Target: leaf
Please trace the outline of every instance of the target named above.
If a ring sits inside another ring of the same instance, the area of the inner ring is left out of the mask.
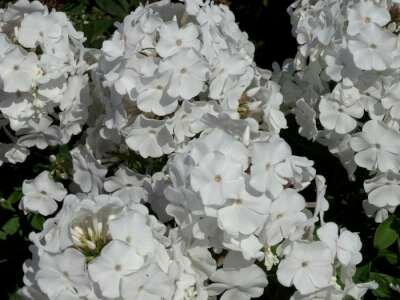
[[[0,240],[6,240],[7,236],[7,234],[1,231],[0,232]]]
[[[96,4],[105,12],[113,16],[122,17],[123,17],[129,13],[129,10],[124,9],[124,5],[122,6],[121,7],[121,3],[115,3],[115,1],[107,0],[95,0]]]
[[[10,219],[3,225],[2,230],[5,234],[10,235],[12,235],[16,233],[20,227],[20,222],[18,216],[15,216]]]
[[[378,256],[383,257],[391,264],[394,265],[396,265],[400,263],[399,257],[397,253],[390,251],[386,249],[384,249],[379,251]]]
[[[105,34],[109,28],[111,28],[113,24],[113,21],[108,19],[103,19],[105,20],[97,20],[88,24],[84,26],[84,30],[85,34],[87,37],[87,42],[89,47],[101,46],[101,42],[105,39]],[[67,154],[61,153],[60,152],[59,158],[61,159],[65,159],[67,158]]]
[[[371,263],[368,263],[368,264],[361,266],[357,267],[356,272],[353,279],[355,280],[353,281],[357,283],[360,282],[367,282],[370,276]]]
[[[20,188],[16,189],[15,190],[8,198],[3,200],[0,204],[1,207],[6,210],[12,211],[16,211],[16,208],[15,210],[14,205],[18,203],[20,200],[22,196],[22,192]]]
[[[398,238],[398,233],[392,228],[392,224],[394,219],[394,216],[392,216],[389,218],[384,222],[379,225],[375,233],[374,240],[374,247],[381,250],[384,249],[388,248],[390,246],[394,243],[395,243]]]
[[[390,286],[392,284],[399,284],[400,280],[386,274],[371,272],[370,275],[370,280],[373,280],[377,282],[379,286],[376,290],[373,291],[373,293],[376,297],[380,298],[389,299],[396,299],[392,297],[394,297],[394,293]]]
[[[18,200],[20,200],[22,196],[22,192],[21,189],[17,189],[8,197],[7,202],[9,202],[10,204],[14,204],[18,202],[20,201]]]
[[[30,223],[33,229],[38,230],[42,230],[44,221],[45,221],[43,217],[44,216],[42,216],[38,214],[35,214],[30,217]]]
[[[128,2],[126,1],[128,0],[118,0],[119,3],[123,9],[127,12],[129,12],[130,8],[130,6]]]

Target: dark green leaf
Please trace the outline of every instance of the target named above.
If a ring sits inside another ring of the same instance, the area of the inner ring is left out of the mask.
[[[22,196],[22,192],[21,189],[17,189],[8,197],[7,201],[12,204],[18,203]]]
[[[370,275],[370,280],[372,280],[376,281],[379,286],[376,290],[373,291],[373,293],[376,297],[386,299],[395,299],[394,296],[394,291],[391,289],[390,284],[399,284],[400,280],[388,275],[380,273],[371,272]]]
[[[113,21],[108,19],[103,19],[105,20],[98,20],[94,22],[88,24],[84,26],[84,30],[87,37],[87,40],[88,46],[92,47],[99,46],[101,47],[101,43],[103,39],[104,41],[105,36],[104,36],[108,29],[112,27],[113,23]],[[60,158],[65,158],[63,157],[67,154],[60,153]]]
[[[1,231],[0,232],[0,240],[5,240],[7,238],[7,234]]]
[[[386,249],[379,251],[378,255],[381,257],[387,258],[386,259],[390,264],[394,265],[398,265],[400,263],[398,254],[394,252],[390,251]]]
[[[20,224],[18,216],[15,216],[10,219],[3,225],[2,230],[5,234],[10,235],[11,235],[15,234],[18,230],[20,226]]]
[[[121,4],[111,0],[95,0],[96,4],[105,12],[113,16],[122,17],[126,16],[126,15],[130,12],[125,9],[124,8]]]
[[[368,281],[370,275],[371,263],[368,263],[368,264],[361,266],[357,267],[357,269],[353,279],[354,279],[355,283]]]
[[[37,214],[33,214],[35,215],[31,215],[30,219],[30,223],[33,229],[38,230],[42,230],[43,225],[44,221],[44,219],[41,215]]]
[[[374,247],[378,249],[385,249],[392,245],[394,243],[395,243],[398,237],[398,234],[391,226],[393,222],[394,218],[394,216],[393,216],[389,218],[384,222],[379,225],[375,233],[374,240]]]

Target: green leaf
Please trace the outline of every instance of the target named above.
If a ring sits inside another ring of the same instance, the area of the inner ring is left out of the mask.
[[[44,221],[45,221],[44,217],[38,214],[33,214],[35,215],[31,215],[30,219],[30,223],[33,229],[38,230],[42,230]]]
[[[121,3],[115,3],[115,1],[107,0],[95,0],[96,4],[105,12],[113,16],[122,17],[123,17],[129,13],[129,10],[124,9],[124,5],[121,6]]]
[[[386,299],[396,299],[392,297],[394,297],[394,293],[390,286],[390,284],[399,284],[400,280],[386,274],[371,272],[370,275],[370,280],[372,280],[376,281],[379,286],[377,289],[373,291],[373,293],[376,297]]]
[[[18,292],[17,290],[16,292],[13,292],[15,293],[9,295],[8,298],[8,300],[20,300],[21,298],[21,297]]]
[[[10,235],[12,235],[16,233],[20,227],[20,222],[18,216],[15,216],[10,219],[3,225],[2,230],[5,234]]]
[[[22,196],[22,193],[20,188],[16,189],[15,190],[8,198],[3,200],[0,204],[1,208],[11,211],[16,211],[16,209],[14,207],[14,205],[18,203],[20,200]]]
[[[398,233],[392,228],[392,224],[394,220],[394,216],[392,216],[389,218],[384,222],[379,225],[375,233],[374,240],[374,247],[381,250],[384,249],[388,248],[390,246],[394,243],[395,243],[398,238]]]
[[[9,204],[14,204],[18,202],[20,201],[18,200],[20,200],[22,196],[22,192],[20,188],[18,189],[17,189],[8,197],[7,202],[11,203]]]
[[[101,42],[104,40],[107,30],[113,26],[113,21],[109,19],[104,19],[102,20],[97,20],[88,24],[85,25],[84,28],[85,35],[87,36],[87,40],[88,46],[93,47],[101,47]],[[69,155],[69,152],[68,154],[60,153],[59,159],[66,159],[66,157],[63,157]]]
[[[399,256],[397,253],[390,251],[386,249],[384,249],[379,251],[378,256],[383,257],[391,264],[393,265],[397,265],[400,263]]]
[[[1,231],[0,232],[0,240],[6,240],[7,236],[7,234]]]
[[[127,12],[129,12],[130,8],[130,6],[127,0],[118,0],[119,3],[123,9]]]
[[[369,281],[368,280],[370,276],[371,263],[368,263],[368,264],[361,266],[357,267],[357,269],[353,279],[356,283]]]

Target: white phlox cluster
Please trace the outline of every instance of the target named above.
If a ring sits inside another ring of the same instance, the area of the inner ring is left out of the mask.
[[[350,178],[354,179],[354,173],[357,167],[369,170],[371,178],[366,180],[364,186],[368,199],[364,201],[365,212],[379,222],[383,222],[400,204],[400,186],[398,180],[400,165],[400,100],[399,96],[400,80],[399,66],[400,52],[399,42],[400,6],[398,1],[384,0],[314,1],[302,0],[294,3],[289,10],[294,28],[294,33],[299,45],[295,59],[286,62],[281,71],[277,70],[275,80],[281,84],[286,106],[294,114],[299,127],[299,133],[306,138],[314,140],[328,147],[330,152],[339,157]]]
[[[85,59],[84,37],[81,32],[77,32],[65,14],[54,10],[50,11],[38,1],[19,0],[14,4],[9,4],[7,8],[0,11],[0,92],[1,98],[0,105],[1,133],[5,138],[0,144],[0,161],[12,163],[23,162],[29,154],[29,148],[34,147],[41,149],[55,145],[67,143],[72,136],[80,133],[88,117],[88,107],[91,103],[88,86],[88,73],[89,66]]]
[[[185,1],[171,3],[164,0],[140,7],[125,18],[111,38],[103,43],[99,64],[94,76],[99,87],[99,97],[104,107],[104,113],[100,127],[100,131],[111,131],[125,141],[128,148],[138,152],[142,157],[157,157],[174,152],[189,140],[207,128],[199,121],[206,113],[216,116],[223,113],[234,119],[245,119],[251,116],[271,131],[278,132],[287,125],[283,114],[279,109],[283,99],[278,85],[270,81],[270,72],[258,68],[253,61],[254,46],[248,39],[247,34],[239,30],[231,11],[225,5],[215,5],[209,1]]]

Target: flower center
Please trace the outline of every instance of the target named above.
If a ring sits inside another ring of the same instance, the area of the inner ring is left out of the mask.
[[[217,175],[214,177],[214,181],[219,183],[220,181],[221,183],[222,179],[221,175]]]
[[[179,47],[183,46],[181,45],[183,44],[181,39],[177,39],[179,40],[176,40],[176,45]]]
[[[301,267],[307,267],[309,263],[307,262],[309,261],[303,261],[301,265],[303,266]]]
[[[243,202],[243,200],[239,198],[240,199],[236,199],[234,202],[235,205],[241,205]]]
[[[116,264],[114,268],[116,272],[117,270],[118,272],[122,270],[122,266],[120,264],[117,264],[117,266]]]
[[[187,69],[185,68],[183,68],[180,70],[181,74],[185,74],[187,71]]]
[[[77,224],[72,226],[70,229],[70,234],[75,247],[82,252],[85,256],[88,262],[98,256],[105,245],[109,242],[110,238],[108,232],[106,224],[99,220],[98,220],[96,216],[88,216]]]

